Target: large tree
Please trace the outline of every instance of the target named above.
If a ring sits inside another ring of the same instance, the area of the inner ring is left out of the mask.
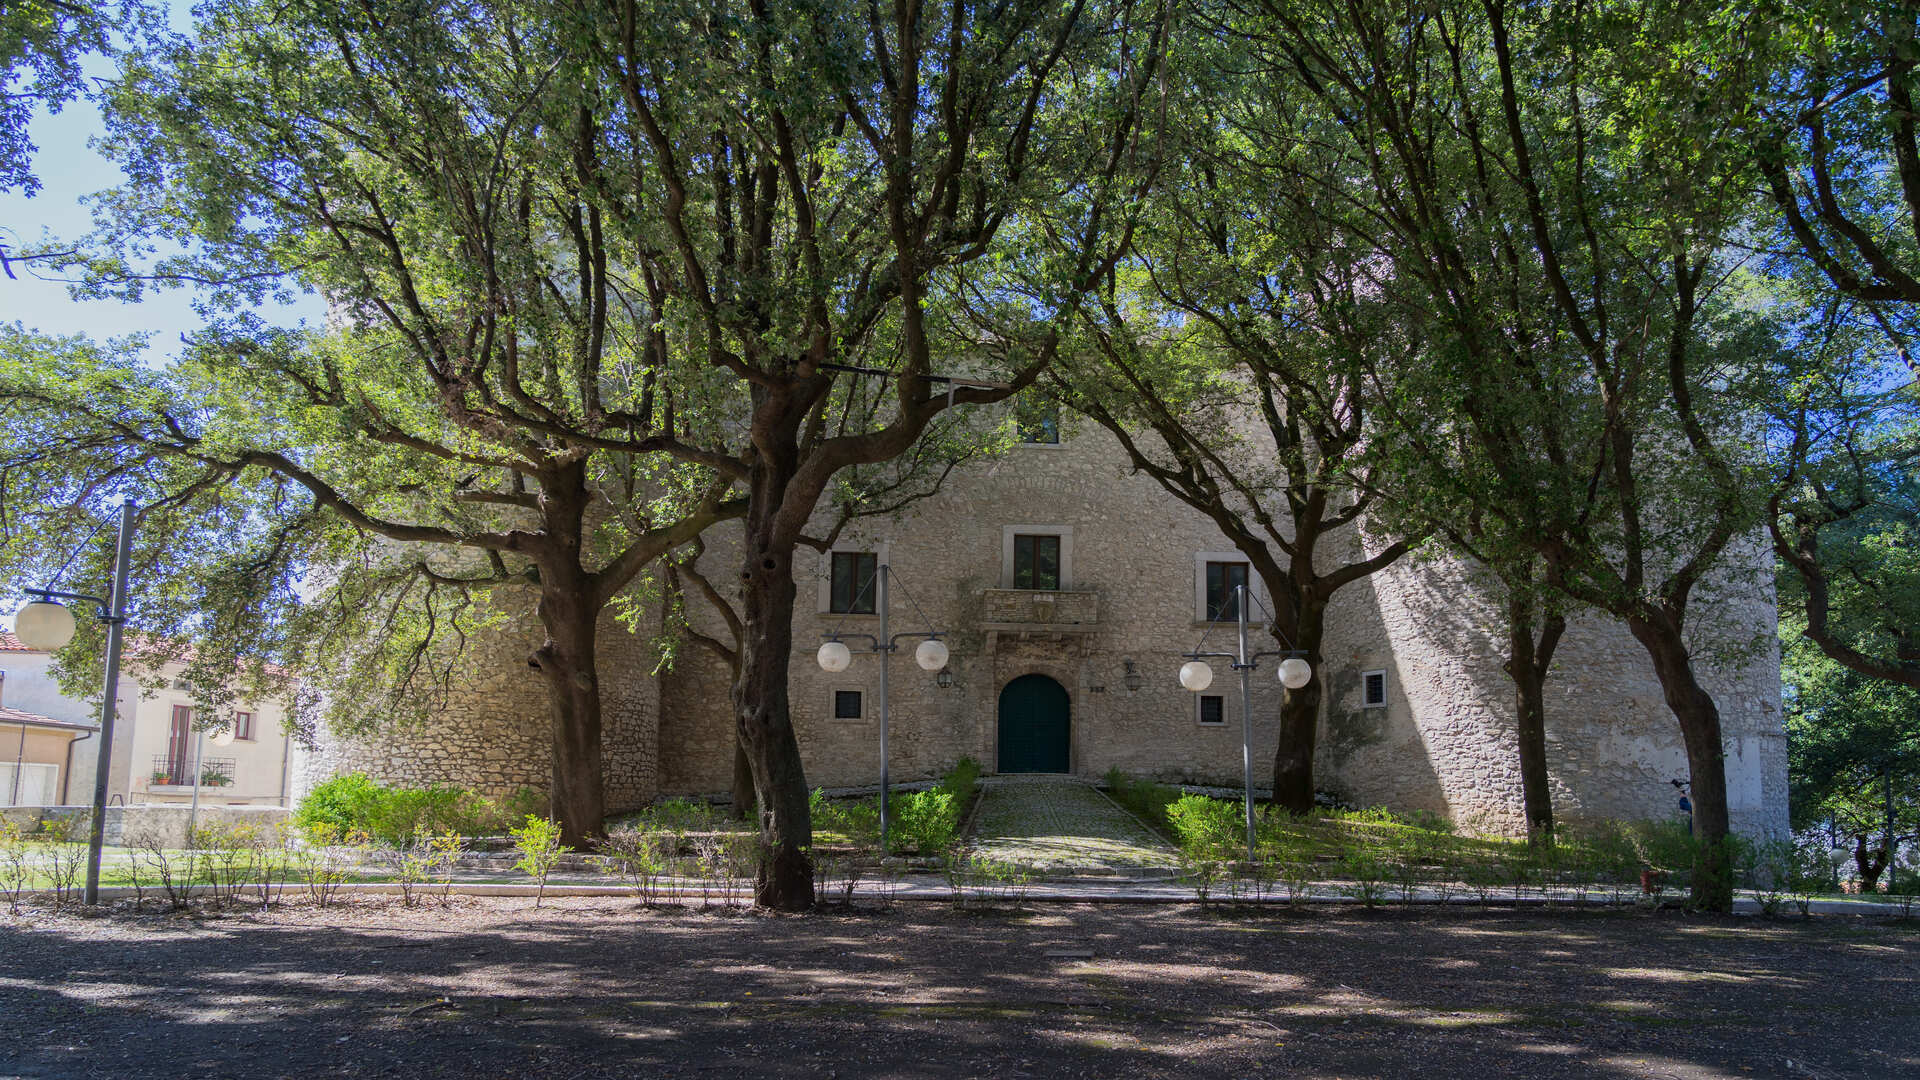
[[[1365,384],[1369,371],[1393,365],[1409,343],[1382,301],[1364,260],[1310,208],[1319,192],[1273,166],[1295,150],[1270,141],[1270,115],[1225,73],[1236,67],[1213,49],[1193,48],[1180,69],[1184,116],[1169,128],[1172,152],[1123,272],[1085,315],[1080,362],[1058,367],[1051,377],[1064,399],[1116,437],[1131,466],[1213,523],[1244,557],[1272,604],[1271,618],[1253,611],[1281,649],[1302,651],[1315,673],[1304,687],[1284,691],[1272,768],[1274,803],[1295,815],[1311,811],[1328,611],[1338,592],[1393,563],[1416,543],[1418,534],[1358,538],[1377,501],[1373,471],[1383,449]]]
[[[116,18],[123,27],[145,15],[142,5],[129,2],[112,3],[93,0],[15,0],[0,8],[0,191],[18,190],[32,196],[41,187],[32,167],[33,146],[29,130],[37,108],[54,114],[85,91],[82,63],[89,54],[106,50]]]
[[[39,492],[16,488],[10,501],[69,489],[68,509],[120,493],[176,510],[170,536],[235,530],[200,569],[174,565],[162,581],[198,580],[205,615],[169,624],[199,631],[261,615],[253,598],[294,598],[323,585],[328,602],[278,624],[289,629],[344,614],[390,677],[421,670],[421,660],[471,627],[453,615],[487,592],[505,587],[533,595],[545,637],[528,657],[551,697],[553,809],[571,843],[600,831],[602,738],[596,630],[601,612],[655,559],[745,505],[728,499],[734,469],[685,443],[715,435],[727,388],[667,348],[656,303],[630,273],[632,253],[608,215],[604,190],[626,178],[608,167],[599,89],[549,8],[483,3],[418,20],[414,8],[233,2],[205,6],[189,36],[154,35],[132,53],[109,101],[110,145],[130,183],[107,198],[89,269],[92,288],[135,296],[152,281],[196,282],[213,323],[178,364],[155,370],[132,358],[79,350],[5,371],[8,404],[36,426],[7,426],[15,473],[42,472]],[[328,334],[275,332],[242,316],[220,317],[269,289],[315,289],[328,299],[337,327]],[[59,460],[31,442],[34,429],[58,431]],[[139,254],[167,241],[180,253],[147,262]],[[251,501],[251,512],[220,516],[212,505]],[[365,704],[344,683],[341,701]]]
[[[1259,5],[1252,21],[1222,20],[1255,35],[1278,96],[1315,102],[1299,136],[1305,146],[1335,135],[1349,149],[1329,184],[1362,177],[1365,191],[1344,220],[1393,266],[1390,288],[1424,326],[1420,363],[1381,374],[1382,396],[1399,432],[1441,437],[1464,449],[1484,522],[1555,567],[1554,587],[1621,620],[1647,652],[1686,745],[1699,836],[1694,901],[1721,910],[1731,904],[1725,766],[1719,709],[1695,667],[1693,600],[1759,521],[1755,404],[1784,357],[1770,330],[1729,304],[1725,238],[1742,223],[1751,187],[1737,143],[1752,97],[1737,44],[1750,29],[1741,16],[1672,5],[1514,5],[1490,1],[1452,4]],[[1707,54],[1724,63],[1707,77],[1697,67]]]
[[[636,189],[619,209],[650,223],[633,252],[636,273],[663,311],[663,333],[735,386],[746,402],[708,460],[741,485],[748,503],[735,580],[741,589],[734,711],[758,798],[764,851],[757,901],[776,908],[804,908],[813,902],[807,793],[788,700],[796,547],[806,542],[822,497],[842,472],[903,455],[946,408],[1001,400],[1031,382],[1055,352],[1061,317],[1125,245],[1125,202],[1152,161],[1136,142],[1139,98],[1150,84],[1167,13],[1157,5],[1015,2],[992,8],[832,3],[794,7],[749,0],[690,13],[675,5],[609,0],[583,21],[607,95],[620,163]],[[1041,304],[1006,305],[1001,277],[1046,282]],[[878,397],[886,404],[855,425],[841,403]]]

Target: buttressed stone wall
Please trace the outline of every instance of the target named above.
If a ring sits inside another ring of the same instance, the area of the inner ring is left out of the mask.
[[[1212,712],[1176,682],[1183,652],[1230,650],[1234,629],[1204,622],[1202,577],[1207,561],[1239,561],[1213,525],[1125,468],[1120,450],[1102,431],[1087,430],[1058,445],[1026,445],[952,475],[942,492],[898,518],[861,521],[836,548],[872,552],[893,569],[892,632],[945,632],[955,685],[945,690],[912,662],[913,639],[891,658],[891,775],[898,780],[935,776],[966,755],[993,771],[1030,765],[1033,739],[1001,731],[1003,690],[1021,676],[1042,675],[1064,691],[1068,712],[1058,734],[1070,772],[1095,777],[1113,768],[1166,781],[1239,784],[1242,755],[1238,676],[1216,662]],[[1504,641],[1498,592],[1466,565],[1446,558],[1405,561],[1338,594],[1331,614],[1318,782],[1358,803],[1430,810],[1496,829],[1522,827],[1511,687],[1501,668]],[[1623,628],[1583,617],[1571,626],[1548,684],[1548,732],[1557,812],[1564,817],[1674,817],[1672,779],[1686,773],[1679,735],[1644,653]],[[629,805],[658,794],[715,795],[729,789],[733,741],[727,670],[699,647],[682,647],[674,671],[654,681],[651,654],[615,625],[601,656],[607,696],[610,805]],[[1702,600],[1698,655],[1724,715],[1735,825],[1754,833],[1784,830],[1786,797],[1770,567],[1758,546],[1739,552]],[[545,689],[523,661],[538,632],[529,625],[523,641],[504,634],[497,663],[476,665],[472,691],[430,733],[324,748],[311,774],[355,766],[394,780],[459,782],[490,789],[546,783]],[[878,616],[828,612],[829,556],[800,552],[790,693],[809,784],[832,787],[874,783],[878,776],[878,662],[859,635],[878,633]],[[1270,776],[1281,691],[1270,659],[1253,675],[1253,741],[1256,784]],[[1057,537],[1062,566],[1059,591],[1013,589],[1014,536]],[[716,529],[700,566],[723,591],[736,579],[737,529]],[[828,676],[813,661],[818,644],[838,630],[855,654],[847,671]],[[709,633],[724,633],[716,616],[693,598],[689,614]],[[1368,672],[1382,673],[1383,706],[1363,701]],[[1128,663],[1143,679],[1141,690],[1124,689]],[[1255,648],[1279,647],[1256,629]]]
[[[359,771],[390,785],[456,784],[493,796],[510,794],[525,786],[546,792],[551,784],[551,708],[545,677],[529,667],[528,657],[544,638],[537,619],[529,612],[473,640],[464,664],[461,689],[449,706],[424,724],[381,727],[364,735],[346,736],[329,730],[318,733],[314,744],[296,757],[296,797],[330,776]],[[656,659],[649,642],[625,629],[608,611],[600,620],[599,672],[603,695],[604,793],[610,812],[643,807],[658,795],[658,750],[659,684],[650,674]]]

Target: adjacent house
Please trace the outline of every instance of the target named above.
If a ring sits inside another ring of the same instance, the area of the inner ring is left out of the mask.
[[[290,740],[285,731],[285,707],[280,701],[248,702],[222,718],[199,716],[191,696],[178,681],[182,664],[164,667],[161,685],[142,687],[125,678],[121,687],[108,790],[110,804],[188,803],[197,795],[201,805],[288,805]],[[66,696],[50,673],[52,655],[26,646],[12,635],[0,631],[0,758],[12,762],[13,739],[25,747],[19,751],[22,796],[5,805],[79,804],[90,801],[97,754],[98,702]],[[9,772],[0,768],[0,799],[10,794]],[[230,730],[231,742],[214,736]]]

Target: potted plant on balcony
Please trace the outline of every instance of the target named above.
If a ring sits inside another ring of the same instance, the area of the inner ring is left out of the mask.
[[[171,772],[165,769],[155,769],[152,773],[150,779],[150,785],[155,786],[160,786],[169,785],[172,783]]]

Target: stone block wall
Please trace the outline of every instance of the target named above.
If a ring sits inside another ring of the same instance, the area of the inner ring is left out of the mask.
[[[527,658],[544,637],[536,619],[526,614],[472,641],[461,687],[448,706],[422,725],[394,725],[356,736],[324,731],[296,760],[296,799],[327,777],[358,771],[390,785],[455,784],[492,796],[508,795],[525,786],[546,792],[551,786],[551,705],[546,679],[528,666]],[[656,659],[651,644],[623,627],[610,611],[601,618],[598,658],[602,697],[604,791],[609,813],[640,807],[652,802],[658,791],[659,682],[650,675]]]
[[[1015,677],[1039,673],[1058,681],[1069,697],[1072,771],[1096,777],[1110,769],[1169,781],[1239,785],[1243,758],[1239,677],[1222,661],[1212,662],[1226,722],[1201,725],[1195,698],[1176,682],[1184,652],[1232,650],[1234,628],[1206,624],[1195,595],[1201,562],[1231,548],[1211,524],[1125,468],[1117,445],[1096,429],[1058,446],[1025,446],[955,473],[942,492],[894,518],[857,521],[837,548],[878,553],[894,572],[891,633],[946,633],[955,685],[945,690],[914,664],[911,637],[891,659],[890,774],[899,781],[936,776],[965,755],[997,770],[999,693]],[[1498,588],[1451,558],[1403,562],[1335,594],[1322,670],[1326,698],[1318,764],[1320,783],[1359,803],[1432,811],[1494,829],[1522,827],[1511,685],[1501,668],[1506,639]],[[1679,735],[1644,653],[1623,627],[1583,615],[1571,625],[1548,684],[1548,739],[1557,812],[1563,817],[1661,818],[1676,813],[1670,778],[1686,775]],[[610,807],[632,806],[659,795],[713,795],[729,791],[734,747],[729,674],[721,660],[689,642],[661,679],[647,677],[655,659],[639,640],[613,625],[603,633]],[[546,784],[545,688],[523,662],[538,637],[529,619],[503,632],[469,687],[430,732],[371,740],[326,739],[307,776],[355,768],[405,783],[457,782],[491,791]],[[1747,544],[1697,600],[1698,657],[1725,720],[1735,824],[1749,833],[1784,829],[1786,799],[1770,569],[1763,546]],[[878,658],[857,635],[878,633],[878,616],[827,613],[828,556],[802,549],[795,558],[798,593],[790,661],[792,712],[809,784],[831,788],[878,780]],[[1064,593],[1047,599],[1009,588],[1005,553],[1014,530],[1061,536]],[[1282,691],[1269,658],[1251,679],[1255,787],[1269,783]],[[737,578],[738,528],[715,528],[700,566],[723,591]],[[829,676],[813,660],[821,640],[837,631],[855,652],[849,670]],[[1386,671],[1387,707],[1362,707],[1362,673]],[[835,719],[834,693],[857,689],[867,706],[859,718]],[[707,634],[725,636],[720,619],[695,597],[688,614]],[[1138,692],[1123,688],[1129,661],[1144,681]],[[1253,649],[1281,647],[1256,628]]]

